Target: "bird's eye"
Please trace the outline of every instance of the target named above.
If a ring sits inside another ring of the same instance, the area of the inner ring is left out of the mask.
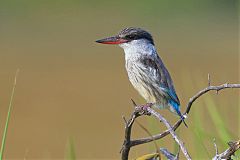
[[[133,35],[126,35],[126,38],[129,39],[134,39],[135,36]]]

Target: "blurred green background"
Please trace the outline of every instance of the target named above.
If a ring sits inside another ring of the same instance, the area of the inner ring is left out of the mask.
[[[1,0],[0,5],[0,121],[0,135],[2,135],[11,90],[16,69],[20,67],[20,74],[18,80],[14,101],[14,106],[11,118],[4,157],[8,159],[48,159],[61,159],[67,156],[69,148],[69,138],[75,151],[75,156],[79,159],[119,159],[119,152],[124,138],[124,126],[122,115],[128,117],[133,109],[130,98],[134,99],[139,104],[145,102],[130,85],[125,71],[123,50],[117,46],[96,45],[95,40],[115,34],[123,28],[131,26],[143,27],[152,33],[159,53],[172,76],[178,94],[182,104],[182,112],[190,97],[201,89],[207,86],[207,74],[210,73],[212,78],[212,84],[218,85],[226,82],[233,83],[239,83],[239,58],[238,49],[239,41],[237,0],[184,0],[180,1],[158,0],[147,1],[139,0],[130,1],[124,0],[119,1],[89,0]],[[184,142],[193,158],[205,159],[214,156],[213,138],[215,138],[220,151],[227,147],[226,143],[231,140],[238,140],[240,133],[239,90],[229,90],[221,91],[218,96],[213,92],[199,99],[194,105],[187,120],[189,128],[181,126],[177,132]],[[165,129],[163,125],[148,117],[143,117],[139,120],[153,135]],[[154,145],[151,143],[135,147],[131,151],[131,157],[135,158],[143,154],[154,152]],[[176,151],[176,147],[171,137],[158,141],[159,146],[168,148],[172,152]],[[134,138],[148,136],[140,127],[134,126],[133,134]],[[172,123],[178,119],[167,111],[160,111]]]

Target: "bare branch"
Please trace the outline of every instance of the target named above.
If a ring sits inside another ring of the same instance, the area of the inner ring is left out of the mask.
[[[147,134],[151,137],[152,136],[150,132],[141,124],[136,120],[136,122]],[[160,155],[158,156],[160,160],[161,158],[161,156],[159,148],[156,141],[155,140],[153,141],[156,149],[156,152]]]
[[[131,146],[131,133],[132,125],[134,121],[137,117],[137,114],[134,112],[131,116],[131,117],[127,122],[125,126],[125,138],[122,148],[120,152],[122,153],[122,160],[128,160],[128,157]]]
[[[190,110],[192,105],[199,97],[212,90],[214,90],[218,92],[218,91],[229,88],[240,88],[240,84],[230,84],[226,83],[218,86],[209,86],[206,88],[200,91],[195,95],[191,98],[190,99],[187,105],[187,108],[185,114],[187,113],[188,114]]]
[[[175,155],[170,152],[165,148],[159,148],[161,149],[157,149],[168,159],[166,160],[179,160],[179,154],[178,156],[179,151],[177,154],[178,155]],[[152,153],[143,155],[142,156],[137,158],[136,160],[157,160],[157,159],[161,160],[161,157],[158,156],[161,154],[157,153]]]
[[[183,153],[186,158],[186,159],[191,160],[191,158],[185,146],[184,145],[184,144],[179,138],[174,131],[172,127],[166,119],[160,114],[151,108],[147,108],[147,111],[157,118],[159,120],[165,124],[165,125],[168,129],[174,140],[177,142],[181,149]]]
[[[137,105],[133,99],[131,99],[132,102],[134,107],[138,106]]]
[[[211,82],[210,75],[208,72],[208,87],[211,86]]]
[[[223,152],[219,154],[217,152],[216,154],[213,158],[213,160],[218,160],[227,159],[225,160],[231,159],[231,156],[235,154],[234,153],[240,148],[240,140],[234,142],[230,142],[228,143],[229,147],[229,148]],[[216,145],[215,142],[214,145]],[[216,146],[215,147],[216,149]]]
[[[178,160],[179,158],[179,153],[178,151],[177,155],[175,155],[170,152],[165,148],[160,148],[161,153],[169,160]]]
[[[208,92],[213,90],[218,91],[229,88],[240,88],[240,84],[230,84],[226,83],[218,86],[211,86],[211,85],[205,88],[197,93],[191,98],[190,99],[186,107],[186,112],[185,110],[184,115],[189,113],[193,103],[199,98],[203,95],[207,93]],[[157,140],[162,138],[166,136],[170,133],[169,130],[165,130],[165,131],[159,134],[155,135],[154,135],[151,137],[142,138],[131,141],[133,146],[142,144],[150,142],[154,140]],[[181,125],[182,121],[183,120],[178,120],[172,127],[174,131]],[[210,75],[209,78],[210,80]],[[153,140],[152,138],[153,136]]]
[[[150,142],[154,140],[157,140],[162,138],[168,135],[170,132],[171,131],[167,130],[159,134],[155,135],[154,135],[151,137],[141,138],[136,140],[132,140],[132,144],[133,146],[142,144]],[[182,120],[180,120],[176,122],[172,128],[174,131],[179,127],[182,122]]]
[[[218,146],[217,148],[215,137],[213,141],[214,141],[215,154],[218,155]]]
[[[174,137],[176,135],[174,131],[179,128],[183,120],[179,120],[172,126],[167,122],[165,118],[164,118],[159,114],[158,116],[158,112],[157,111],[155,115],[155,111],[150,108],[150,110],[148,107],[147,111],[142,108],[143,107],[138,107],[136,103],[131,99],[135,108],[134,113],[132,113],[131,118],[127,121],[125,129],[125,138],[121,152],[122,154],[122,158],[123,160],[127,160],[130,149],[133,146],[142,144],[154,141],[162,138],[170,134]],[[160,120],[168,123],[168,126],[167,124],[163,122],[167,127],[167,130],[159,134],[144,138],[137,139],[135,140],[131,140],[131,129],[134,122],[137,117],[144,115],[149,115],[149,112]],[[214,90],[218,92],[218,91],[229,88],[240,88],[240,84],[230,84],[226,83],[218,86],[212,86],[211,84],[210,75],[208,75],[208,86],[197,93],[192,97],[190,98],[188,103],[186,106],[186,110],[183,115],[185,115],[189,113],[193,103],[199,98],[208,92]],[[182,151],[186,157],[190,159],[190,157],[186,149],[183,144],[184,143],[177,138],[179,137],[173,139],[179,144]],[[157,117],[160,115],[161,117],[162,118]]]
[[[164,117],[157,112],[151,108],[150,107],[144,108],[141,106],[137,107],[135,107],[135,109],[131,117],[127,122],[127,124],[125,128],[125,138],[121,151],[123,160],[127,160],[128,159],[128,155],[131,147],[134,146],[133,143],[133,141],[131,141],[131,129],[133,124],[137,117],[144,115],[151,115],[155,116],[158,120],[164,123],[173,137],[173,138],[179,145],[183,153],[187,159],[191,159],[191,158],[188,153],[187,149],[185,148],[183,143],[178,137],[174,131],[174,127],[173,129],[172,127]]]
[[[122,155],[122,160],[128,160],[128,157],[131,146],[132,148],[131,134],[132,126],[136,118],[142,115],[148,115],[148,113],[146,113],[144,109],[143,111],[141,107],[135,107],[135,109],[130,118],[127,122],[126,120],[125,131],[125,137],[123,145],[121,151],[120,151]],[[132,99],[134,105],[136,104]]]
[[[122,116],[123,119],[125,124],[125,128],[127,125],[127,121],[125,117],[126,116]]]

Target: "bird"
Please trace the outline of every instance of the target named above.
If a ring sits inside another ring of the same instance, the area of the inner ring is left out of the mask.
[[[141,28],[135,27],[128,27],[120,31],[117,35],[101,39],[96,41],[97,43],[106,44],[119,45],[124,50],[125,56],[125,66],[129,80],[133,86],[144,99],[146,100],[147,104],[152,104],[155,108],[162,109],[167,109],[179,116],[182,121],[187,128],[187,124],[184,121],[186,117],[181,114],[180,107],[180,102],[175,90],[171,76],[157,52],[153,38],[151,34],[147,31]]]

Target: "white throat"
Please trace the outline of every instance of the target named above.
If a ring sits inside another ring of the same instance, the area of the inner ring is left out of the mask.
[[[153,44],[152,44],[147,40],[143,39],[140,39],[136,40],[132,40],[131,42],[119,44],[120,47],[124,49],[125,55],[125,60],[139,58],[144,55],[157,55],[156,50]]]

